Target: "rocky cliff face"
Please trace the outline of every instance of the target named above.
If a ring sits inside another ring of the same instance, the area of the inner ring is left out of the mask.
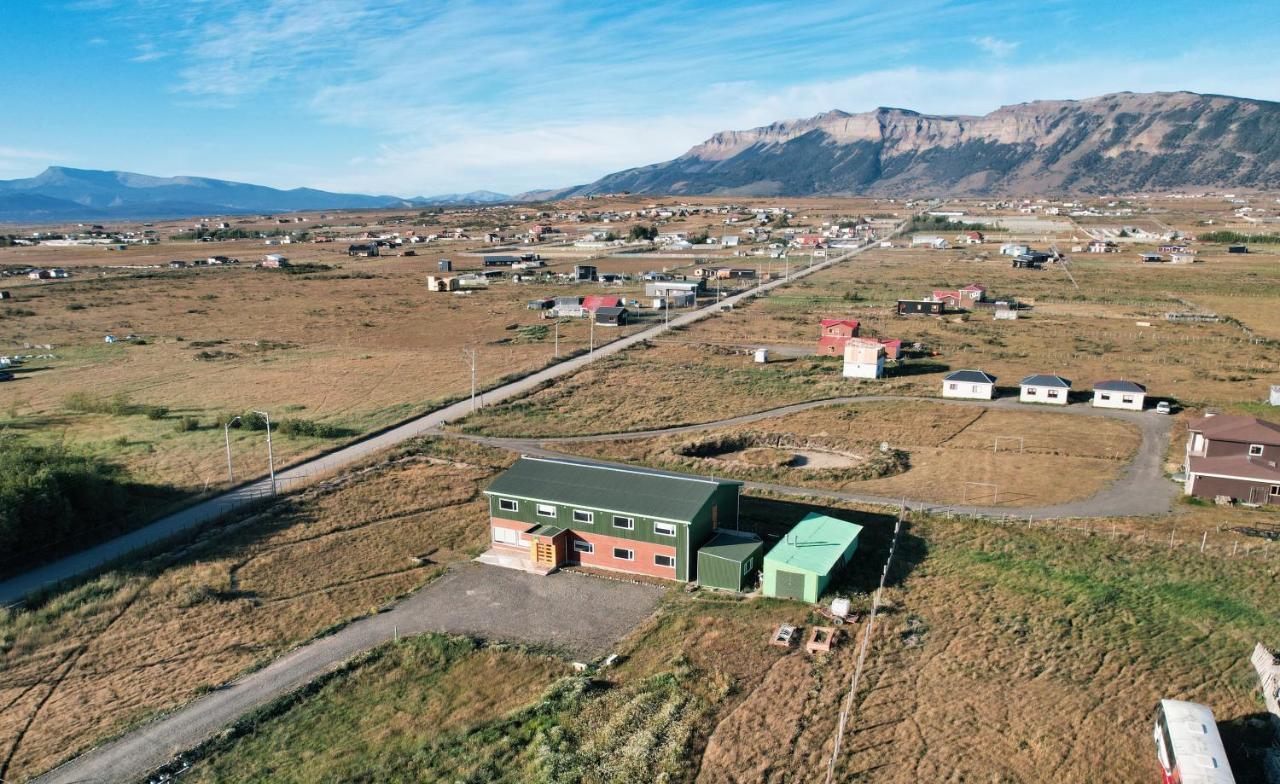
[[[619,191],[748,195],[967,194],[1112,193],[1192,187],[1280,187],[1280,103],[1180,92],[1143,94],[1123,93],[1076,101],[1040,101],[1004,107],[984,116],[932,116],[901,109],[883,108],[855,115],[835,110],[806,119],[781,122],[750,130],[721,132],[672,161],[611,174],[592,184],[552,193],[558,196]]]

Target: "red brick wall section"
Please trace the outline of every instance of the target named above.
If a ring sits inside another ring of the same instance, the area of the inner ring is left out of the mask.
[[[494,527],[513,529],[522,532],[527,532],[537,527],[537,525],[525,522],[511,520],[495,517],[491,517],[491,525]]]
[[[659,545],[603,535],[569,531],[568,535],[567,556],[569,561],[596,568],[609,569],[676,580],[677,570],[675,566],[669,568],[658,566],[654,563],[654,555],[662,554],[676,557],[676,546]],[[594,544],[594,552],[590,554],[575,552],[573,544],[573,539],[580,539]],[[617,560],[613,556],[614,546],[630,549],[634,554],[634,561]]]

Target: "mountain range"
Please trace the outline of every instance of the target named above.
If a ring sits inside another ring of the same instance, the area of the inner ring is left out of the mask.
[[[928,115],[904,109],[884,108],[857,114],[835,111],[747,130],[719,132],[674,160],[613,173],[587,185],[521,194],[522,199],[552,199],[623,191],[654,194],[789,195],[1035,195],[1065,193],[1117,193],[1185,188],[1280,188],[1280,103],[1189,92],[1166,93],[1119,93],[1081,100],[1037,101],[1003,107],[983,116]]]
[[[329,192],[306,188],[289,190],[199,177],[157,177],[123,172],[51,167],[34,178],[0,181],[0,222],[36,223],[343,209],[402,208],[547,200],[626,191],[647,194],[752,196],[871,195],[1019,195],[1128,193],[1149,190],[1237,188],[1280,189],[1280,103],[1190,92],[1118,93],[1089,99],[1040,101],[1006,106],[982,116],[929,115],[888,107],[857,114],[834,110],[805,119],[784,121],[749,130],[720,132],[673,160],[613,173],[589,184],[509,196],[487,190],[409,198]]]
[[[269,187],[201,177],[157,177],[126,172],[79,169],[53,166],[35,177],[0,181],[0,222],[38,223],[77,220],[111,220],[285,212],[307,210],[410,208],[429,206],[487,204],[511,200],[509,196],[488,191],[408,198],[330,192],[307,188],[284,190]]]

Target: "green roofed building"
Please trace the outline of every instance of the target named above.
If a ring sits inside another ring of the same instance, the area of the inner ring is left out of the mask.
[[[700,585],[715,588],[739,592],[751,589],[754,584],[754,575],[760,567],[763,542],[754,534],[739,531],[721,530],[698,549],[697,560],[697,578]]]
[[[568,563],[686,581],[696,580],[696,563],[693,554],[722,527],[737,527],[740,482],[632,467],[553,458],[522,457],[483,491],[489,500],[492,549],[480,558],[483,562],[546,573]]]
[[[765,555],[763,587],[765,596],[796,599],[815,604],[828,585],[834,572],[848,563],[856,549],[862,526],[825,515],[810,513],[788,532],[784,538]]]

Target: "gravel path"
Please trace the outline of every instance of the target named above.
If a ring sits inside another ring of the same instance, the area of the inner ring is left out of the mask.
[[[529,439],[484,437],[452,434],[491,446],[540,456],[571,456],[553,447],[557,444],[591,443],[703,431],[747,424],[827,406],[867,402],[913,401],[1057,414],[1111,418],[1135,424],[1141,433],[1141,443],[1135,455],[1115,482],[1090,498],[1042,507],[958,506],[914,500],[759,482],[745,482],[746,488],[799,496],[897,506],[904,502],[910,509],[980,516],[1030,516],[1039,519],[1153,515],[1168,512],[1179,491],[1179,487],[1164,476],[1163,467],[1173,421],[1171,417],[1153,413],[1098,409],[1084,403],[1052,408],[1022,404],[1012,398],[982,401],[906,396],[852,396],[803,402],[711,422],[642,431],[573,437]],[[605,464],[611,462],[573,456],[578,459]]]
[[[245,676],[119,738],[82,755],[33,781],[48,784],[71,784],[75,782],[127,782],[137,780],[234,722],[238,717],[308,683],[357,654],[399,636],[441,631],[490,639],[544,644],[588,660],[606,653],[610,645],[651,614],[664,592],[663,588],[564,572],[543,576],[469,562],[451,568],[444,576],[382,613],[362,619],[286,654],[266,667]]]

